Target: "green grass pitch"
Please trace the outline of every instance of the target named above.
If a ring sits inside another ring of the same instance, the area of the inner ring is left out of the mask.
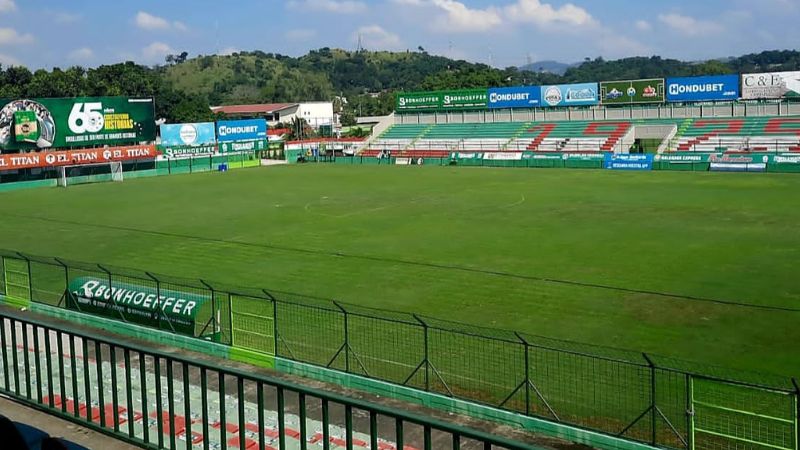
[[[497,327],[556,338],[617,347],[731,367],[792,376],[800,376],[800,311],[800,283],[799,177],[790,174],[628,173],[587,170],[557,170],[419,167],[359,167],[308,165],[132,180],[110,183],[0,193],[2,233],[0,247],[43,255],[138,268],[156,272],[333,298],[354,304],[412,312],[484,326]]]

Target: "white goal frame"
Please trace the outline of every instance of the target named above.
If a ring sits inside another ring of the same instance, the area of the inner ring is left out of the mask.
[[[124,181],[122,162],[116,161],[111,162],[76,165],[67,165],[58,167],[58,174],[57,185],[60,187],[66,187],[71,184],[69,182],[70,177],[68,175],[70,169],[75,168],[106,167],[110,167],[111,182],[120,182]],[[101,179],[88,181],[90,183],[108,181]],[[82,177],[90,177],[93,175],[78,175]]]

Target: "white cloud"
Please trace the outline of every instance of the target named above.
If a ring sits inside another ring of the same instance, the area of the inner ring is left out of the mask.
[[[499,12],[496,7],[491,7],[484,9],[474,9],[467,7],[464,3],[454,0],[431,0],[431,4],[444,12],[444,16],[432,23],[432,29],[436,31],[459,32],[484,32],[494,30],[503,23]]]
[[[509,20],[519,22],[532,23],[539,26],[558,25],[583,26],[592,26],[597,24],[594,18],[586,10],[571,3],[565,4],[557,8],[547,3],[543,3],[539,0],[517,0],[517,2],[504,8],[506,14]]]
[[[143,11],[139,11],[136,15],[135,22],[137,26],[143,29],[150,30],[162,30],[169,29],[170,25],[168,21],[164,18],[153,15]]]
[[[0,54],[0,63],[1,65],[6,67],[13,66],[19,66],[21,65],[20,61],[16,58],[12,56],[5,54]]]
[[[316,30],[310,29],[294,29],[286,32],[284,36],[287,40],[294,41],[307,41],[315,37],[317,33]]]
[[[30,34],[19,34],[15,29],[11,28],[0,27],[0,45],[22,44],[26,44],[34,41],[34,37]]]
[[[140,10],[135,17],[135,22],[138,27],[143,29],[152,31],[155,30],[169,30],[171,29],[183,32],[188,31],[188,26],[184,23],[180,21],[175,21],[171,22],[166,19]]]
[[[652,26],[648,21],[644,20],[637,20],[635,23],[635,28],[640,31],[650,31],[652,30]]]
[[[304,10],[329,12],[333,13],[350,14],[363,12],[367,10],[367,4],[361,1],[351,0],[291,0],[286,4],[290,8]]]
[[[218,55],[225,56],[232,55],[233,53],[237,53],[241,51],[238,48],[231,46],[224,48],[217,52]]]
[[[670,13],[668,14],[658,14],[658,20],[674,30],[682,33],[687,36],[694,36],[717,33],[722,31],[722,26],[714,22],[696,19],[692,17],[683,15],[676,13]]]
[[[167,55],[177,53],[171,46],[162,42],[154,42],[142,49],[142,54],[147,60],[152,61],[161,59]]]
[[[76,49],[72,51],[67,55],[70,60],[77,61],[85,61],[90,60],[94,58],[94,53],[92,49],[87,47],[82,47]]]
[[[0,0],[0,13],[4,13],[16,11],[17,7],[14,1],[12,0]]]
[[[360,35],[362,41],[362,45],[366,48],[376,50],[396,50],[402,48],[402,42],[399,36],[384,29],[378,25],[361,26],[352,37],[356,43]]]

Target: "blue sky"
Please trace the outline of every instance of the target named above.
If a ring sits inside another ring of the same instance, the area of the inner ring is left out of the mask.
[[[297,55],[322,46],[356,49],[359,34],[365,49],[406,50],[423,46],[429,52],[503,67],[548,59],[569,62],[600,56],[608,58],[653,54],[691,60],[737,55],[768,49],[799,48],[800,38],[800,0],[525,0],[340,0],[236,1],[186,0],[90,1],[0,0],[0,64],[23,64],[33,68],[78,65],[89,66],[131,60],[148,65],[163,62],[165,54],[186,51],[192,55],[251,50]]]

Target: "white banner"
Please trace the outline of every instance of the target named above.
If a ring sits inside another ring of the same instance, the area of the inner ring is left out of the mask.
[[[741,99],[776,99],[786,97],[800,97],[800,71],[792,72],[779,72],[763,73],[743,74],[741,77]]]

